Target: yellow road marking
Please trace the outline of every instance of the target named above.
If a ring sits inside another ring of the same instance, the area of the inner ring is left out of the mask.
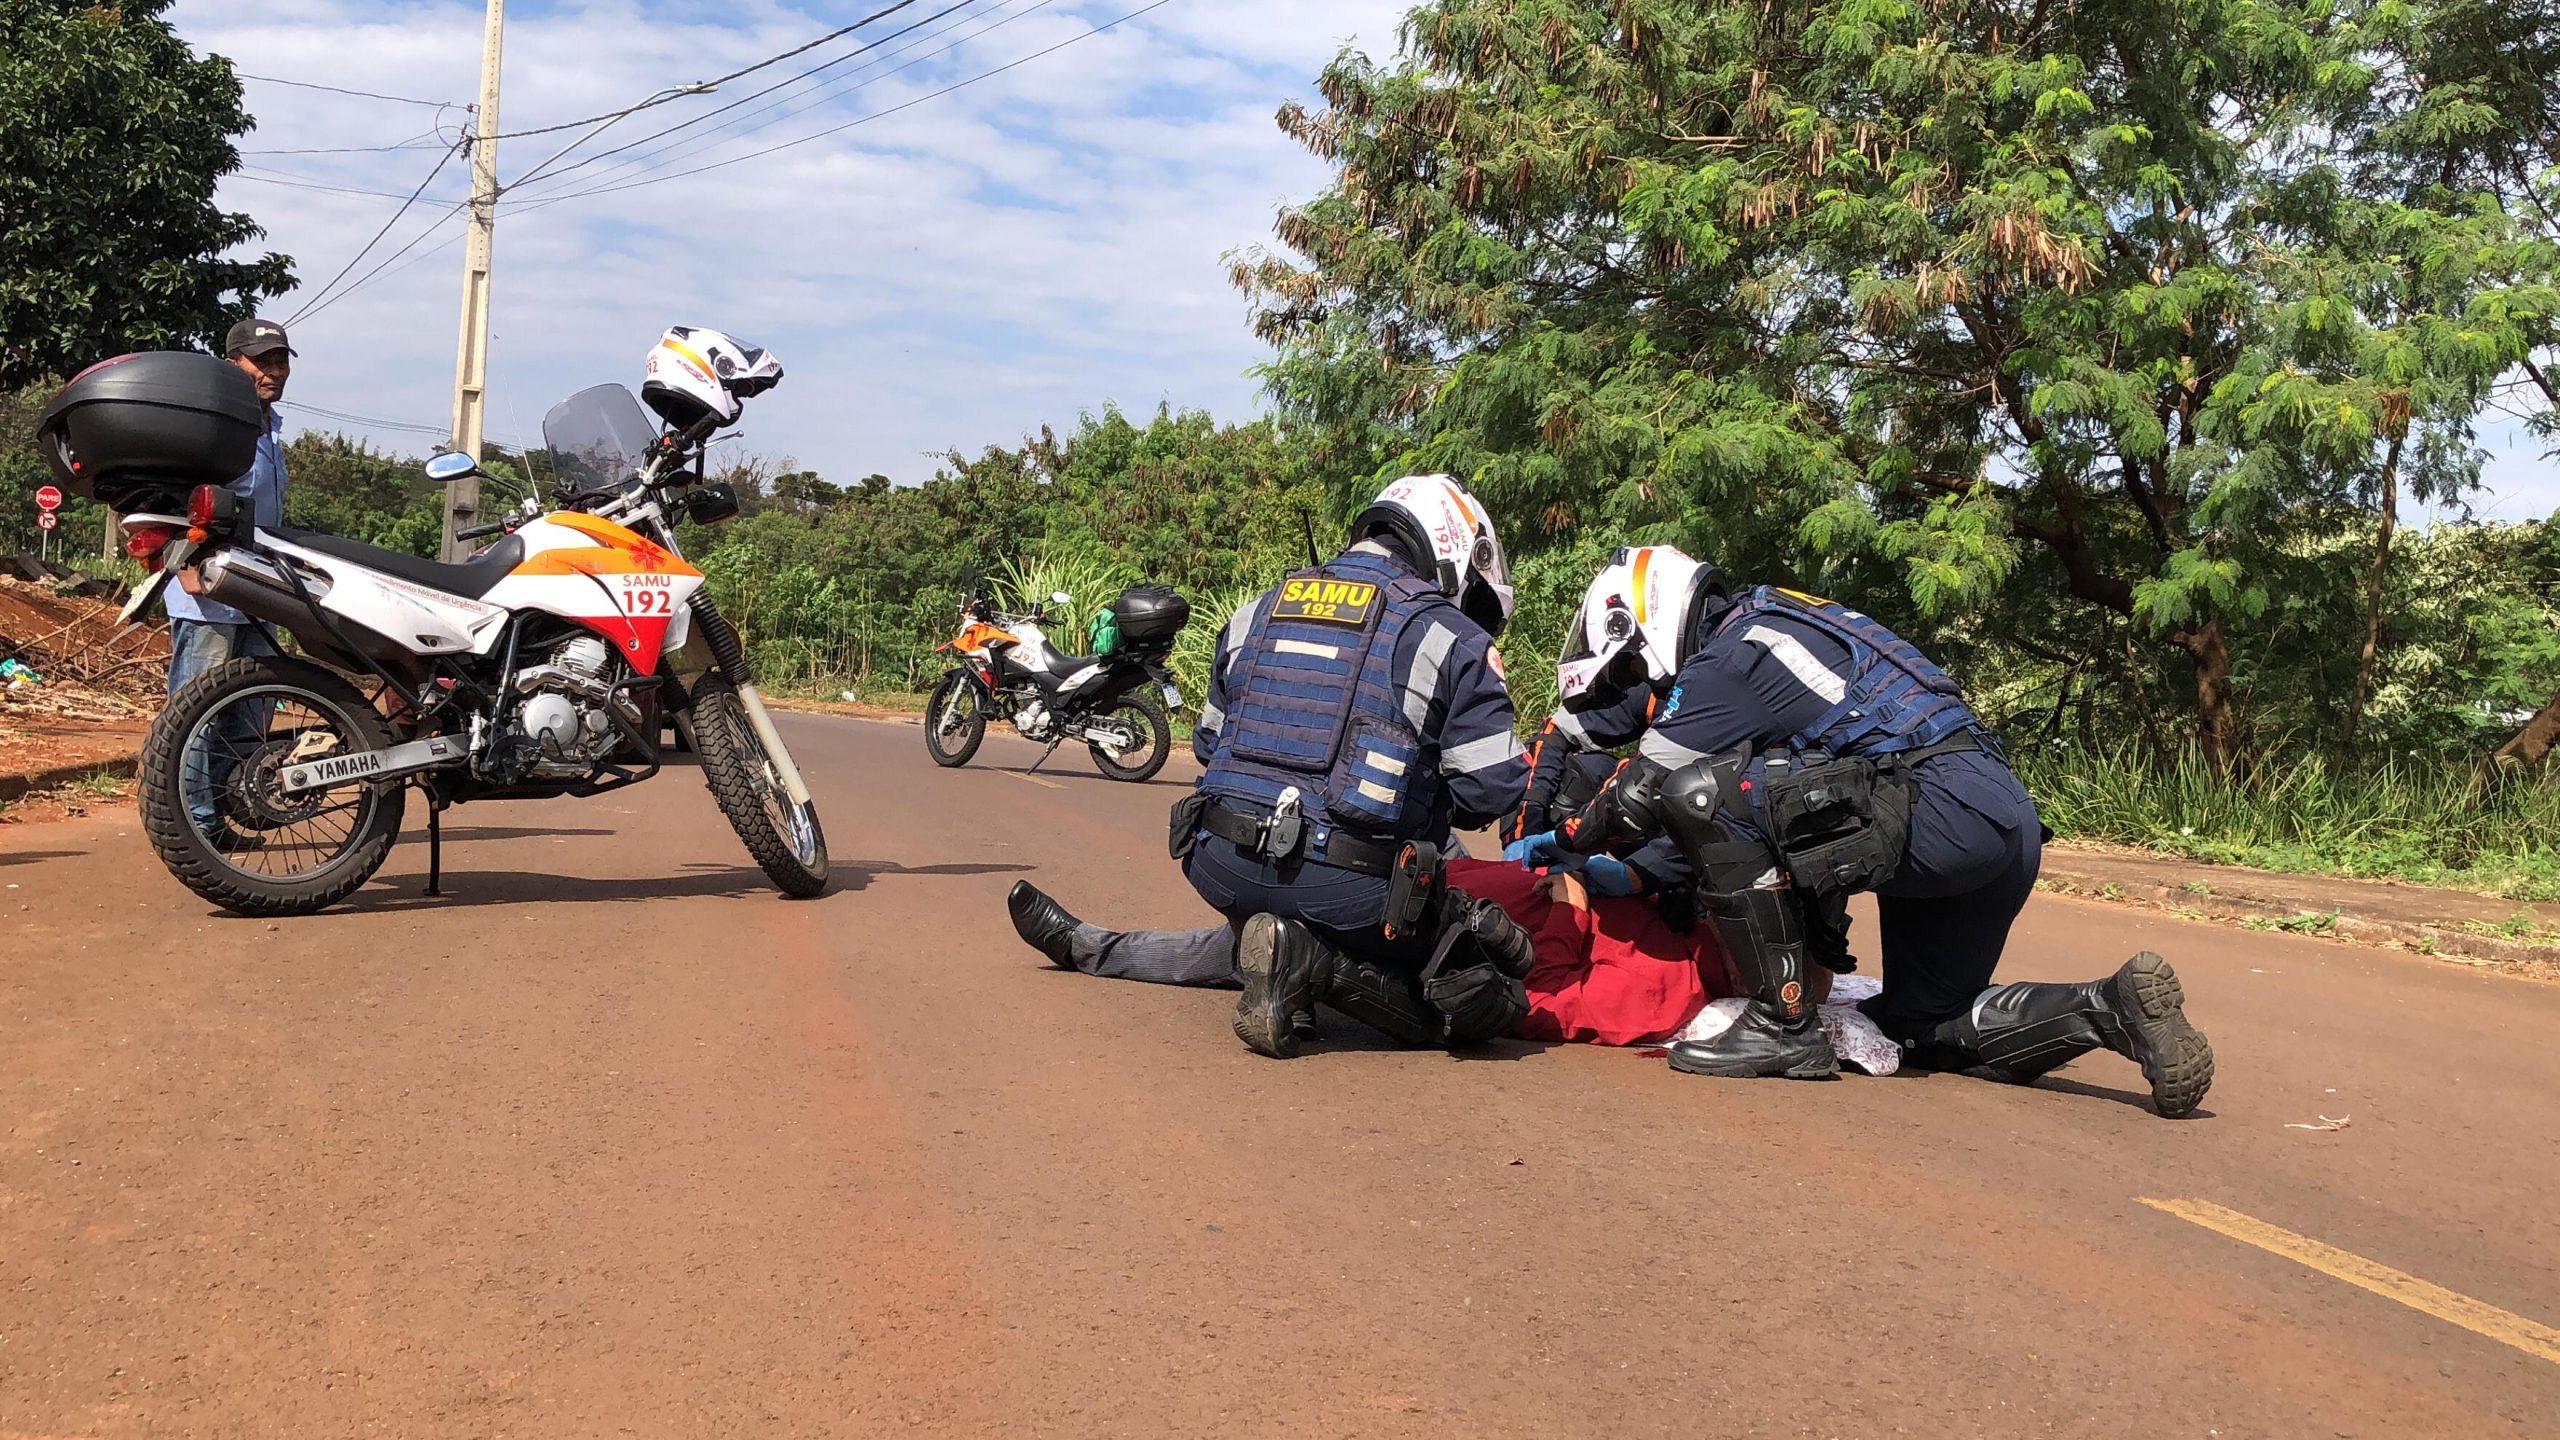
[[[2199,1200],[2166,1200],[2143,1197],[2140,1203],[2271,1253],[2550,1362],[2560,1365],[2560,1330],[2219,1205]]]
[[[1045,788],[1060,789],[1066,788],[1059,783],[1025,772],[1005,770],[1000,772]]]

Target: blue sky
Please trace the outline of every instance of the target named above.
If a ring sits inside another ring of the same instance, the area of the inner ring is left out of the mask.
[[[599,380],[636,383],[639,357],[667,324],[712,325],[777,351],[788,379],[749,411],[745,445],[846,481],[874,471],[918,481],[942,449],[1007,443],[1110,401],[1143,412],[1164,401],[1239,419],[1261,408],[1249,369],[1264,358],[1223,257],[1267,238],[1274,211],[1321,188],[1326,169],[1278,133],[1271,118],[1346,42],[1384,58],[1408,0],[1180,0],[954,94],[922,96],[1089,31],[1146,0],[965,0],[959,11],[797,85],[571,174],[532,182],[501,210],[496,244],[489,435],[530,444],[550,403]],[[779,5],[769,0],[510,0],[501,127],[520,130],[610,111],[660,89],[741,68],[881,8],[890,0]],[[418,144],[380,153],[250,153],[222,197],[268,227],[268,246],[293,255],[307,288],[272,308],[290,315],[392,215],[398,199],[303,188],[313,184],[407,195],[465,114],[249,81],[244,88],[260,123],[244,153]],[[460,165],[451,164],[356,275],[423,235],[391,268],[293,328],[300,357],[292,400],[442,431],[449,414],[461,254]],[[181,35],[250,73],[457,103],[477,94],[481,0],[183,0],[171,12]],[[962,0],[919,0],[874,28],[736,83],[623,120],[581,154],[622,145],[745,96]],[[2473,509],[2495,519],[2539,518],[2560,509],[2560,473],[2504,421],[2483,427],[2488,487]],[[570,138],[560,134],[503,141],[499,172],[512,179]],[[662,178],[867,117],[858,127],[692,177]],[[415,451],[432,435],[298,416]],[[639,188],[543,203],[587,186],[633,180]]]
[[[798,85],[549,184],[536,179],[501,209],[496,240],[489,435],[531,443],[551,402],[593,382],[636,382],[639,358],[666,324],[712,325],[776,350],[787,381],[750,409],[745,445],[848,481],[876,469],[904,482],[930,475],[937,451],[1009,442],[1109,401],[1139,412],[1165,401],[1241,419],[1260,408],[1249,369],[1263,358],[1222,257],[1267,238],[1277,208],[1317,193],[1326,170],[1278,133],[1272,118],[1345,42],[1389,53],[1404,0],[1181,0],[961,91],[765,157],[613,194],[539,203],[590,184],[664,176],[884,111],[1093,29],[1145,0],[968,0],[960,11]],[[512,0],[506,38],[502,130],[533,128],[615,109],[656,91],[749,65],[886,5]],[[302,188],[314,184],[405,195],[423,179],[464,114],[248,81],[258,125],[243,152],[418,144],[384,153],[249,153],[222,195],[268,228],[267,246],[292,254],[307,288],[270,308],[290,315],[399,208],[397,199]],[[370,283],[292,327],[300,359],[289,400],[440,430],[449,414],[461,257],[459,215],[430,224],[465,192],[457,161],[357,273],[424,233],[429,237]],[[172,14],[181,35],[246,72],[436,101],[474,97],[481,40],[480,0],[182,0]],[[921,0],[892,20],[745,80],[624,120],[581,154],[621,144],[738,99],[956,2]],[[502,141],[499,171],[514,178],[573,133]],[[354,424],[382,442],[422,449],[432,436]]]

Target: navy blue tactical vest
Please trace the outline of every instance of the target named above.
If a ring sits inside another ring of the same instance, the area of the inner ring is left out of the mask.
[[[1379,840],[1429,837],[1445,825],[1440,782],[1402,705],[1402,678],[1394,672],[1398,644],[1409,624],[1448,602],[1434,587],[1383,557],[1347,553],[1316,569],[1292,575],[1276,589],[1258,622],[1238,645],[1225,727],[1197,789],[1256,815],[1272,814],[1285,789],[1296,788],[1319,843],[1334,824],[1356,836]],[[1320,842],[1309,858],[1322,859]]]
[[[1820,717],[1786,741],[1796,751],[1818,750],[1837,755],[1881,756],[1929,747],[1967,730],[1980,731],[1979,723],[1951,678],[1913,646],[1870,617],[1834,602],[1770,586],[1757,587],[1722,620],[1720,628],[1747,626],[1752,617],[1779,614],[1823,632],[1844,645],[1852,658],[1844,694]]]

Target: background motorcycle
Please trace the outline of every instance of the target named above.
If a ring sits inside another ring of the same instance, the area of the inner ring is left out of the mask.
[[[964,766],[981,746],[990,717],[1011,721],[1022,736],[1049,746],[1034,769],[1068,739],[1083,739],[1101,773],[1115,780],[1142,782],[1155,776],[1167,762],[1171,746],[1170,712],[1182,699],[1166,662],[1188,607],[1164,590],[1181,612],[1168,626],[1160,615],[1107,656],[1062,655],[1048,640],[1044,627],[1054,622],[1044,606],[1022,615],[1001,613],[983,597],[972,597],[960,610],[961,633],[936,649],[962,656],[928,696],[924,723],[925,741],[933,760],[944,767]],[[1052,603],[1065,604],[1073,598],[1062,591],[1051,596]]]
[[[795,897],[823,891],[829,863],[813,802],[751,683],[738,638],[674,547],[673,516],[711,522],[736,513],[735,495],[700,483],[700,448],[721,422],[711,414],[659,433],[627,389],[603,385],[564,402],[544,422],[559,487],[553,511],[527,499],[519,513],[463,533],[506,537],[471,561],[448,566],[314,532],[255,526],[226,482],[246,468],[234,430],[254,445],[259,411],[244,374],[210,356],[131,356],[123,375],[84,374],[46,409],[47,455],[127,515],[128,551],[154,573],[126,610],[136,615],[171,581],[289,633],[307,657],[239,656],[185,686],[153,723],[140,770],[143,824],[164,865],[198,895],[238,914],[281,915],[315,912],[353,892],[382,864],[399,832],[409,788],[425,791],[430,807],[430,894],[440,876],[439,813],[453,802],[602,794],[656,774],[663,711],[687,724],[714,797],[769,879]],[[427,469],[441,483],[477,472],[469,456],[441,455]],[[747,350],[770,374],[740,374],[737,394],[756,395],[780,376],[769,356]]]

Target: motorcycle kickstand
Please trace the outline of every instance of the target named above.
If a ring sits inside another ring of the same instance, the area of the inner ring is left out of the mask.
[[[1028,775],[1036,772],[1055,752],[1063,742],[1063,736],[1049,742],[1042,756],[1029,767],[1024,773]]]
[[[446,802],[431,795],[427,829],[430,854],[428,878],[424,894],[428,897],[442,898],[443,893],[440,887],[441,861],[441,817]]]

